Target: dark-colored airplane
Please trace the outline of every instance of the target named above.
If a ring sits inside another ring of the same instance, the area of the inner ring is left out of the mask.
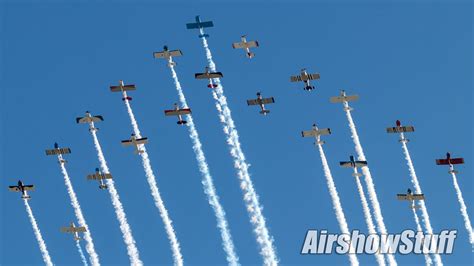
[[[187,23],[186,26],[187,29],[199,29],[201,34],[200,33],[199,38],[208,37],[210,36],[207,34],[201,33],[203,28],[213,27],[213,22],[211,21],[204,21],[206,22],[201,21],[200,16],[196,16],[195,19],[196,22],[194,23]]]
[[[450,167],[449,173],[458,173],[458,171],[454,170],[454,166],[452,165],[459,164],[464,164],[464,159],[462,158],[451,158],[451,154],[448,152],[446,154],[446,158],[444,159],[436,159],[436,164],[439,165],[449,165]]]
[[[13,192],[21,192],[22,194],[21,198],[26,199],[30,199],[32,198],[28,195],[27,191],[31,191],[34,190],[34,185],[24,185],[22,181],[20,180],[19,180],[17,185],[15,186],[9,186],[9,190]]]
[[[340,164],[341,167],[349,168],[353,168],[354,171],[353,176],[358,177],[363,175],[357,172],[357,168],[367,166],[367,161],[359,161],[355,160],[354,156],[351,155],[350,157],[350,161],[341,161]]]

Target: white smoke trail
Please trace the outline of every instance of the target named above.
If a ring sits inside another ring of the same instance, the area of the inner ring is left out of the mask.
[[[420,186],[414,167],[412,160],[410,155],[405,141],[401,141],[404,154],[408,165],[412,183],[415,189],[415,193],[422,194],[421,186]],[[424,224],[426,230],[428,234],[432,235],[433,231],[430,220],[424,200],[420,200],[419,203],[422,214],[422,220]],[[434,252],[433,256],[437,265],[443,265],[440,255]],[[404,139],[403,133],[401,133],[401,139]]]
[[[317,144],[319,150],[324,172],[329,190],[336,216],[341,232],[344,234],[350,235],[349,229],[345,217],[335,184],[326,158],[322,144]],[[348,253],[349,258],[351,265],[356,266],[354,265],[359,265],[359,261],[354,253]],[[352,246],[352,240],[351,243]]]
[[[81,246],[79,240],[75,240],[76,244],[76,246],[78,249],[79,255],[80,253],[81,259],[82,261],[84,266],[88,266],[87,260],[85,256]]]
[[[385,235],[387,234],[387,230],[385,225],[381,211],[381,208],[378,200],[370,170],[368,166],[361,167],[361,169],[364,175],[370,201],[373,208],[374,216],[380,234]],[[356,128],[350,110],[351,110],[346,100],[344,103],[344,109],[348,120],[351,133],[351,136],[353,140],[358,158],[357,160],[366,161],[366,158],[358,136]],[[390,266],[398,265],[393,254],[386,254]]]
[[[411,207],[412,207],[412,209],[418,232],[423,232],[418,215],[416,211],[416,205],[413,203]],[[427,266],[432,265],[432,260],[429,254],[424,254],[425,260]]]
[[[37,223],[27,199],[23,199],[24,203],[31,223],[34,231],[35,236],[38,242],[40,249],[44,262],[47,266],[52,266],[53,264],[50,256],[40,230],[37,224]]]
[[[224,250],[226,254],[227,262],[231,265],[239,265],[239,259],[236,253],[234,245],[228,224],[225,212],[219,200],[207,162],[197,130],[193,121],[191,113],[187,118],[187,123],[190,137],[193,143],[193,148],[202,178],[202,182],[207,199],[215,214],[217,221],[217,225],[220,231]],[[176,87],[181,104],[184,108],[188,108],[188,105],[185,96],[173,65],[172,65],[170,60],[169,64],[174,82]]]
[[[273,240],[267,228],[265,219],[262,212],[257,193],[255,191],[252,181],[248,172],[248,165],[241,147],[237,130],[233,121],[229,107],[228,107],[226,98],[223,93],[223,88],[219,78],[213,79],[217,87],[212,91],[221,122],[223,125],[223,130],[226,136],[232,158],[241,184],[240,186],[244,195],[244,200],[257,238],[257,242],[260,247],[260,253],[263,257],[265,265],[277,265],[278,261],[275,248],[273,245]],[[216,71],[216,67],[214,62],[205,37],[201,37],[206,53],[206,57],[211,71]],[[202,36],[204,30],[200,29]]]
[[[132,234],[132,231],[129,225],[119,196],[114,183],[113,179],[106,179],[108,190],[111,196],[112,203],[114,207],[117,218],[120,224],[120,228],[127,248],[127,252],[129,256],[130,261],[132,265],[143,265],[143,264],[139,257],[139,252],[135,245],[135,241]],[[93,137],[94,144],[97,151],[97,155],[100,162],[102,172],[106,173],[110,173],[109,169],[104,156],[95,130],[94,129],[94,125],[91,121],[90,127],[92,127],[90,131]]]
[[[169,239],[173,255],[175,265],[183,265],[183,258],[180,249],[180,245],[178,241],[170,218],[167,210],[161,197],[156,180],[156,178],[153,172],[151,165],[145,145],[140,145],[139,149],[144,151],[140,153],[142,160],[142,164],[144,168],[154,201],[155,205],[158,209],[161,217],[165,226],[165,230]],[[136,120],[132,110],[125,91],[123,91],[124,99],[134,132],[137,138],[141,138],[141,134]]]
[[[84,238],[86,242],[86,250],[90,256],[90,260],[92,265],[96,266],[100,265],[98,255],[95,250],[93,240],[89,228],[85,219],[83,215],[82,210],[72,185],[70,178],[66,169],[65,164],[63,158],[61,154],[59,154],[58,159],[67,189],[68,194],[69,194],[74,211],[80,227],[85,227],[86,231],[84,233]]]
[[[355,179],[357,184],[358,191],[360,196],[363,209],[363,211],[368,229],[369,234],[377,234],[370,210],[367,199],[366,199],[362,184],[359,178],[356,175]],[[386,265],[385,263],[384,256],[378,252],[374,254],[379,265]]]
[[[473,231],[470,219],[467,212],[467,208],[463,198],[462,193],[458,184],[456,174],[455,172],[451,172],[452,178],[453,178],[453,182],[459,202],[461,206],[460,210],[462,214],[465,224],[465,226],[469,234],[469,238],[471,245],[474,245],[474,238]]]

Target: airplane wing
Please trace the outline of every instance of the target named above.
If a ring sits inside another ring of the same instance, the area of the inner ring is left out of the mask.
[[[87,175],[87,179],[89,180],[93,180],[108,179],[112,179],[112,175],[109,173],[105,174],[101,173],[101,174],[96,173],[94,174]]]
[[[191,113],[191,109],[187,108],[183,109],[175,110],[165,110],[164,113],[165,111],[165,116],[173,116],[189,114]]]
[[[309,130],[307,131],[302,131],[302,137],[313,137],[317,135],[316,132],[316,130]]]
[[[353,101],[358,100],[359,96],[357,95],[353,95],[351,96],[335,96],[330,98],[330,102],[333,103],[335,103],[347,101]]]
[[[165,58],[166,52],[154,52],[153,54],[154,58]]]
[[[170,55],[174,57],[181,56],[182,56],[182,52],[179,50],[172,50],[171,52],[170,50]]]
[[[275,102],[274,98],[272,97],[268,97],[270,98],[263,98],[262,101],[263,104],[270,104]]]
[[[67,227],[61,227],[60,231],[64,233],[70,233],[74,231],[72,231],[73,227],[71,226]]]
[[[186,25],[187,29],[196,29],[209,27],[213,27],[213,22],[211,21],[205,21],[207,22],[191,23],[187,23]]]
[[[33,191],[34,189],[34,185],[24,185],[23,188],[25,191]]]
[[[123,146],[128,146],[133,145],[133,144],[132,140],[122,140],[121,142]]]
[[[439,165],[449,165],[449,160],[447,159],[436,159],[436,164]]]
[[[331,134],[331,132],[329,128],[326,128],[322,129],[314,130],[302,131],[302,136],[305,137],[313,137],[319,135],[327,135]]]
[[[127,91],[134,90],[136,89],[135,85],[125,85],[123,86],[110,86],[110,90],[113,92],[119,92],[123,90],[123,91]]]
[[[423,200],[425,199],[424,194],[413,194],[413,199],[416,200]]]
[[[320,79],[320,74],[318,73],[314,73],[316,74],[309,74],[307,75],[307,79],[311,80]]]
[[[97,122],[102,121],[104,120],[102,116],[98,115],[99,116],[85,117],[80,117],[76,118],[76,122],[79,123],[84,123]]]
[[[408,200],[408,198],[407,194],[397,194],[397,199],[400,200]]]
[[[144,144],[148,143],[148,139],[147,137],[143,137],[145,138],[136,139],[135,143],[138,144]]]
[[[392,133],[409,132],[414,132],[414,127],[412,126],[402,126],[400,127],[389,127],[386,129],[387,133]]]
[[[220,72],[215,72],[211,73],[196,73],[195,76],[196,79],[206,79],[215,78],[219,78],[223,77],[222,73]]]
[[[365,161],[356,161],[355,164],[356,167],[360,167],[367,166],[367,162]]]
[[[302,81],[302,79],[300,75],[296,75],[298,76],[291,76],[290,79],[291,82],[295,82]]]
[[[244,48],[246,47],[244,43],[242,42],[235,42],[237,43],[233,43],[232,46],[234,49],[239,49]]]
[[[247,100],[247,102],[248,106],[255,105],[259,105],[258,99],[251,99]]]
[[[447,159],[436,159],[436,164],[439,165],[449,165],[450,163],[453,164],[462,164],[464,163],[464,159],[462,158],[453,158],[449,160]]]
[[[51,155],[66,154],[70,154],[71,152],[70,148],[60,148],[58,149],[54,149],[46,150],[46,155]]]
[[[9,190],[15,192],[20,192],[21,191],[18,186],[9,186]]]
[[[347,168],[351,168],[353,167],[352,162],[348,161],[344,162],[340,162],[340,166],[343,167]]]
[[[258,41],[248,41],[246,46],[249,48],[255,47],[259,47]]]

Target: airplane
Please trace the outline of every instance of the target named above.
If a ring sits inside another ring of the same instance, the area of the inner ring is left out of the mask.
[[[123,80],[120,80],[118,86],[110,86],[111,93],[112,92],[122,92],[123,96],[122,101],[128,100],[128,101],[132,100],[132,97],[127,96],[126,91],[136,90],[136,88],[134,84],[126,85],[124,84]]]
[[[191,113],[191,109],[189,108],[184,108],[180,109],[177,103],[174,104],[174,109],[170,110],[164,110],[165,116],[176,116],[178,117],[178,121],[177,124],[179,125],[183,125],[187,123],[187,121],[182,119],[182,115],[192,114]]]
[[[45,150],[47,156],[50,155],[56,155],[69,154],[71,153],[71,149],[69,148],[59,148],[58,142],[57,144],[55,141],[54,145],[54,149],[49,149]],[[66,163],[67,161],[63,159],[62,160],[62,156],[59,160],[60,163]]]
[[[86,115],[83,117],[77,117],[76,119],[76,123],[89,123],[90,126],[89,131],[97,131],[98,129],[99,128],[95,128],[93,125],[94,122],[99,122],[104,120],[102,116],[101,115],[93,116],[91,115],[89,111],[86,111]]]
[[[251,53],[250,48],[255,47],[259,47],[259,45],[258,41],[248,41],[247,43],[246,36],[247,35],[243,35],[242,37],[241,35],[241,42],[237,42],[232,44],[232,47],[235,49],[245,49],[247,57],[250,59],[254,57],[255,55],[255,53]]]
[[[315,87],[310,85],[310,80],[313,80],[320,79],[320,74],[318,73],[312,74],[308,74],[306,69],[304,67],[301,71],[300,75],[295,76],[291,76],[290,79],[291,82],[296,82],[303,81],[305,85],[304,90],[306,90],[310,91],[315,89]]]
[[[271,112],[270,111],[270,110],[265,109],[265,104],[270,104],[275,103],[274,97],[264,98],[262,97],[260,92],[257,92],[257,99],[251,99],[247,100],[247,102],[248,106],[255,105],[259,105],[261,109],[260,114],[266,115]]]
[[[112,179],[112,175],[109,173],[105,173],[105,174],[100,171],[98,167],[94,170],[97,171],[93,174],[91,174],[87,175],[87,179],[90,180],[98,180],[99,182],[99,188],[102,190],[104,190],[108,188],[108,187],[104,182],[103,180],[106,179]]]
[[[217,85],[213,83],[212,79],[215,78],[222,78],[223,76],[224,75],[220,72],[211,72],[209,67],[205,67],[205,72],[203,73],[195,73],[195,78],[198,79],[208,79],[209,81],[208,87],[211,88],[216,88],[217,86]]]
[[[367,166],[367,161],[357,161],[353,158],[355,157],[351,155],[350,157],[350,161],[344,161],[340,162],[340,166],[342,167],[349,168],[353,168],[354,170],[353,176],[356,177],[362,176],[362,174],[358,173],[357,170],[358,167],[362,167]]]
[[[200,33],[199,38],[208,37],[210,36],[208,34],[204,34],[202,30],[204,28],[213,27],[213,22],[211,21],[207,21],[203,22],[200,20],[200,16],[196,16],[195,18],[196,22],[194,23],[187,23],[186,25],[187,29],[199,29],[201,34]]]
[[[404,142],[405,143],[409,141],[409,140],[404,137],[403,133],[410,132],[414,132],[415,130],[413,126],[402,126],[400,121],[398,120],[396,120],[396,127],[389,127],[386,129],[387,133],[400,133],[401,137],[400,142]]]
[[[24,185],[22,181],[20,180],[19,180],[16,186],[9,186],[9,190],[13,192],[21,192],[22,194],[21,198],[23,199],[27,199],[27,200],[31,199],[31,196],[28,195],[27,191],[33,191],[34,189],[34,185]]]
[[[61,232],[65,233],[69,233],[73,234],[73,236],[74,240],[78,241],[82,239],[81,238],[79,235],[79,232],[85,232],[87,231],[85,227],[75,226],[74,222],[71,222],[70,226],[66,227],[61,227]]]
[[[181,50],[169,50],[167,45],[165,45],[162,52],[154,52],[153,54],[154,58],[162,58],[166,59],[169,63],[168,64],[169,66],[173,66],[177,64],[172,60],[172,57],[182,56],[182,54]]]
[[[414,203],[415,200],[423,200],[425,199],[424,194],[416,194],[412,193],[411,189],[407,189],[407,193],[405,194],[397,194],[397,199],[400,200],[406,200],[411,202],[412,204],[409,206],[412,208],[417,208]]]
[[[344,110],[346,110],[352,111],[353,109],[347,105],[349,101],[354,101],[359,99],[359,96],[357,95],[349,95],[351,96],[346,95],[346,94],[345,90],[341,90],[340,95],[341,96],[335,96],[330,98],[330,102],[333,103],[338,103],[342,102],[344,105]]]
[[[446,159],[436,159],[436,164],[439,165],[449,165],[450,167],[449,173],[451,174],[454,173],[458,173],[458,171],[454,170],[454,165],[457,164],[464,164],[464,159],[462,158],[451,158],[451,155],[448,151],[446,154]]]
[[[139,145],[143,145],[149,142],[147,137],[139,138],[136,137],[135,134],[131,134],[131,138],[128,140],[122,140],[121,142],[123,146],[127,146],[134,145],[135,147],[135,154],[140,154],[144,152],[144,150],[139,149]]]
[[[302,137],[313,137],[316,139],[316,143],[315,144],[323,145],[325,142],[320,140],[320,136],[323,135],[327,135],[331,134],[331,132],[330,128],[326,128],[320,129],[315,125],[317,124],[313,124],[312,129],[307,131],[301,131]]]

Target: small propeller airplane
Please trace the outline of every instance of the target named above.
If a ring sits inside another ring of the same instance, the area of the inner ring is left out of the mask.
[[[444,159],[436,159],[436,164],[439,165],[449,165],[450,169],[448,172],[451,174],[455,174],[459,172],[455,170],[454,169],[454,165],[457,164],[464,164],[464,158],[451,158],[451,154],[448,152],[446,154],[446,158]]]
[[[344,105],[344,110],[347,111],[347,110],[352,111],[353,109],[347,105],[349,101],[354,101],[359,99],[359,96],[357,95],[349,95],[351,96],[346,95],[346,94],[345,90],[341,90],[340,95],[341,96],[335,96],[330,98],[330,102],[333,103],[343,103]]]
[[[270,104],[275,103],[274,97],[264,98],[262,97],[261,92],[257,92],[257,98],[255,99],[251,99],[247,100],[247,102],[248,106],[255,105],[259,105],[261,109],[260,114],[266,115],[271,112],[270,111],[270,110],[265,109],[265,104]]]
[[[191,114],[191,109],[189,108],[184,108],[180,109],[177,103],[174,104],[174,109],[170,110],[164,110],[165,116],[177,116],[178,118],[177,124],[179,125],[183,125],[187,123],[187,121],[182,118],[182,115],[186,115]]]
[[[222,78],[223,76],[224,75],[220,72],[211,72],[210,68],[209,67],[205,67],[205,72],[203,73],[195,73],[195,78],[198,79],[208,79],[209,81],[208,87],[211,88],[216,88],[217,86],[217,85],[213,83],[212,79],[215,78]]]
[[[241,36],[241,42],[236,42],[232,44],[232,47],[235,49],[245,49],[247,57],[250,59],[254,57],[255,55],[256,54],[252,52],[251,53],[250,48],[256,47],[259,47],[259,45],[258,41],[247,41],[246,39],[246,35],[242,35],[244,36]]]
[[[359,173],[358,174],[357,168],[367,166],[367,161],[357,161],[353,158],[355,157],[351,155],[350,157],[350,161],[341,161],[340,164],[341,167],[349,168],[353,168],[354,172],[352,175],[355,177],[358,177],[363,175]]]
[[[27,191],[33,191],[34,189],[34,185],[24,185],[24,183],[20,180],[19,180],[16,186],[9,186],[9,190],[13,192],[21,192],[22,194],[21,198],[24,199],[28,200],[32,197],[28,195]]]
[[[196,16],[195,19],[196,22],[194,23],[187,23],[186,25],[187,29],[199,29],[200,31],[200,33],[199,38],[208,37],[210,36],[208,34],[204,34],[203,31],[204,28],[213,27],[213,23],[212,21],[208,21],[202,22],[200,18],[200,16]]]
[[[172,57],[175,57],[182,56],[182,54],[181,50],[169,50],[167,45],[166,44],[163,48],[163,51],[159,52],[154,52],[153,54],[154,58],[162,58],[166,60],[167,60],[169,66],[175,66],[176,64],[172,59]]]
[[[301,132],[302,137],[314,137],[316,141],[315,144],[323,145],[325,142],[320,140],[320,136],[323,135],[327,135],[331,134],[331,132],[330,128],[327,128],[319,129],[316,124],[313,124],[311,130]]]
[[[136,90],[136,89],[135,85],[131,84],[129,85],[125,85],[123,80],[120,80],[118,86],[110,86],[111,93],[112,92],[122,92],[123,96],[122,101],[128,100],[128,101],[132,100],[132,97],[127,96],[126,91]]]
[[[417,207],[414,203],[415,200],[423,200],[425,199],[424,194],[416,194],[412,193],[411,189],[407,189],[407,193],[405,194],[397,194],[397,199],[400,200],[406,200],[411,202],[410,207],[413,208],[417,208]]]
[[[104,183],[104,179],[111,179],[113,178],[111,174],[109,173],[102,173],[99,168],[95,168],[95,172],[96,173],[87,175],[87,179],[90,180],[98,180],[99,184],[99,189],[104,190],[108,188],[108,186]]]
[[[137,138],[135,134],[131,134],[131,138],[128,140],[122,140],[121,142],[123,146],[128,146],[133,145],[135,146],[135,150],[134,153],[136,154],[140,154],[144,152],[144,150],[140,149],[140,146],[138,145],[143,145],[149,142],[147,137]]]
[[[404,133],[409,132],[414,132],[415,130],[413,126],[402,126],[400,120],[396,120],[396,127],[389,127],[386,129],[387,133],[400,133],[400,137],[401,137],[399,141],[402,142],[407,143],[409,140],[404,137]]]
[[[308,74],[306,69],[304,67],[301,71],[300,75],[292,76],[290,77],[290,81],[293,82],[298,82],[303,81],[305,85],[304,90],[310,91],[315,89],[315,87],[310,84],[310,80],[315,80],[320,79],[320,74],[318,73],[312,74]]]
[[[94,127],[93,123],[98,122],[100,122],[104,120],[102,116],[101,115],[93,116],[92,116],[89,111],[86,111],[85,116],[83,117],[77,117],[76,119],[76,123],[88,123],[89,125],[89,131],[96,131],[99,129],[95,127]]]
[[[52,155],[56,155],[69,154],[71,153],[71,149],[69,148],[59,148],[59,146],[57,142],[55,142],[54,145],[54,149],[49,149],[45,150],[47,156]],[[59,163],[66,163],[67,161],[62,158],[62,156],[58,156],[59,158]]]
[[[64,233],[70,233],[72,234],[75,241],[78,241],[82,239],[79,235],[80,232],[83,232],[82,233],[87,231],[85,227],[75,226],[74,222],[72,222],[71,221],[70,226],[65,227],[61,227],[60,231]]]

